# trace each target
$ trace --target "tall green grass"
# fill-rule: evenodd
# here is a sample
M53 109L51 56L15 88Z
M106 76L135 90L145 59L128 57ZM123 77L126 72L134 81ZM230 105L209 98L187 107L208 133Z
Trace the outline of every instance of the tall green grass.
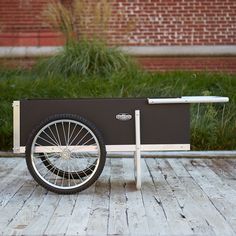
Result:
M42 60L36 68L37 73L44 75L62 75L66 77L73 75L78 76L82 76L95 75L102 76L121 71L126 71L135 66L135 63L126 55L117 48L111 47L107 47L103 41L99 40L83 40L75 41L71 40L68 44L64 46L63 50L56 55L46 59Z
M221 104L201 105L199 110L197 105L191 105L191 139L192 149L197 150L217 150L236 149L236 75L204 73L180 72L158 73L150 73L131 69L127 71L123 70L118 72L114 72L110 75L98 76L94 74L83 76L71 75L67 77L63 75L55 75L49 74L46 76L39 75L33 71L12 71L0 70L0 149L10 150L12 146L12 101L27 98L63 98L100 97L148 97L202 95L210 95L229 96L230 102L225 105Z

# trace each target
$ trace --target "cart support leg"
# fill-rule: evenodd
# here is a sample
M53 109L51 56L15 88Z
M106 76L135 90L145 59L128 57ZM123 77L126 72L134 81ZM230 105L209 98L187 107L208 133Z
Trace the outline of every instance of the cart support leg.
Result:
M140 123L140 110L135 110L135 134L136 144L136 148L134 156L134 164L135 176L136 188L139 189L141 188L141 140Z

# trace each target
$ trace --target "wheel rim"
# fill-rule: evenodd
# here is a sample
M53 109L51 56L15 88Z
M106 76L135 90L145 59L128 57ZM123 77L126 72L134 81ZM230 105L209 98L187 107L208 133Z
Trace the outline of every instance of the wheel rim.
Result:
M61 119L49 123L39 130L33 140L31 148L31 157L32 165L38 177L47 184L55 188L66 190L67 189L73 189L81 186L87 183L95 174L99 164L101 154L100 150L100 146L97 138L91 129L82 123L78 121L67 119ZM79 178L74 178L76 174ZM41 158L43 154L45 158ZM50 167L49 169L48 163L50 163ZM79 174L83 172L83 176ZM89 173L87 169L91 170ZM44 165L46 161L47 165Z

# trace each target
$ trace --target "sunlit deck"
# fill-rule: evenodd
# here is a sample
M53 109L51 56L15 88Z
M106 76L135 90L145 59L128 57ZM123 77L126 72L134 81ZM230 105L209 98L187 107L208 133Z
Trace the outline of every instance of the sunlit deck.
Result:
M0 158L0 232L4 235L95 235L138 235L236 235L236 159L159 159L150 158L142 159L142 188L139 192L135 188L132 158L108 158L105 169L96 184L83 192L75 195L59 195L51 193L36 184L28 172L24 158Z

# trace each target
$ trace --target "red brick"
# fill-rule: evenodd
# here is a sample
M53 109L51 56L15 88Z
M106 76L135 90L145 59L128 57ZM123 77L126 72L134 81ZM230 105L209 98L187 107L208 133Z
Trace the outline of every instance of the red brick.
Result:
M213 44L217 45L228 44L236 44L236 2L232 0L196 1L191 1L183 0L179 1L171 0L152 0L148 1L142 0L114 0L112 2L113 6L110 27L112 29L108 34L110 44L127 45L133 45L134 43L132 38L125 36L128 23L133 21L134 25L131 29L130 35L135 35L136 44L141 45L208 45ZM32 1L8 0L0 0L0 21L2 26L0 32L10 33L34 33L40 35L40 44L52 43L51 37L55 37L53 30L48 27L41 16L42 11L47 5L49 1L43 0ZM96 27L89 25L88 29L80 29L77 31L91 35L98 30ZM29 36L33 39L20 39L18 43L34 43L34 36ZM171 36L180 33L186 35L185 39ZM62 2L67 6L71 5L72 0L63 0ZM55 44L63 43L58 37ZM171 39L167 37L160 37L160 35L170 35ZM118 9L123 13L118 17ZM90 0L94 4L97 0ZM4 38L0 38L2 45ZM44 32L48 32L44 36ZM4 43L9 45L9 42Z

